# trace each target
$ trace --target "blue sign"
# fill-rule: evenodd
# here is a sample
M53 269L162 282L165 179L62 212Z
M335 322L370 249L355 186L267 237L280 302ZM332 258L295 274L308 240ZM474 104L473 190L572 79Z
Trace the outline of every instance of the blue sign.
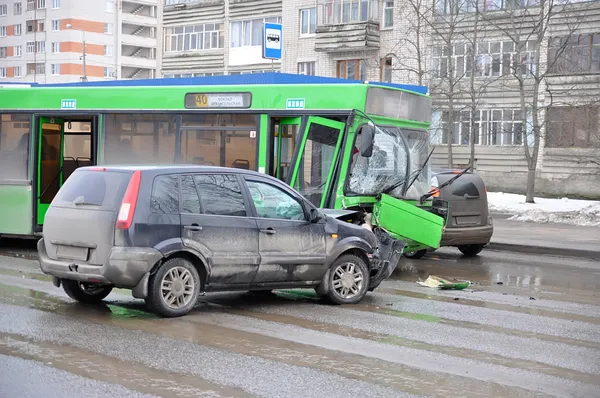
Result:
M287 99L286 104L286 109L304 109L305 107L305 99L301 98L303 99Z
M263 58L277 60L281 59L282 51L282 24L266 23L265 22L263 32Z
M74 99L69 99L65 100L62 100L61 103L61 109L76 109L77 107L76 100Z

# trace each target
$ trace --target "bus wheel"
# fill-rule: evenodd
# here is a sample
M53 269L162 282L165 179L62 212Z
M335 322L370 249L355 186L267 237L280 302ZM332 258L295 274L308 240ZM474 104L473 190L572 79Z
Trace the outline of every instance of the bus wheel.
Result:
M364 297L368 291L369 275L368 269L364 261L358 256L348 254L340 257L333 263L327 275L328 281L328 289L327 296L332 303L336 304L354 304L360 302Z
M70 298L83 303L90 304L98 303L108 296L112 290L112 286L85 283L73 280L62 280L62 285L65 292Z
M405 252L402 254L406 257L412 259L419 259L423 257L425 255L427 251L426 249L421 249L423 250Z

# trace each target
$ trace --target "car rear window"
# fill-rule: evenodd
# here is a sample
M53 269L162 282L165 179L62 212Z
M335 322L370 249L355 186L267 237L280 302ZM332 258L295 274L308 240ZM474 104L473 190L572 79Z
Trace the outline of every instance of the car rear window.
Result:
M130 173L99 171L78 170L70 176L61 188L53 201L52 205L59 207L90 206L95 206L103 210L108 209L117 211L119 207L128 184L131 177Z

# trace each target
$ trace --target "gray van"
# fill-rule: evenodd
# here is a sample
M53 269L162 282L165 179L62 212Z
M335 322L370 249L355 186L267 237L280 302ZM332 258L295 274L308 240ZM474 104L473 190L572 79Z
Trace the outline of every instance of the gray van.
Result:
M470 172L466 172L449 185L442 188L437 196L433 198L433 206L448 207L447 221L441 240L440 246L454 246L465 256L470 257L478 255L490 241L493 234L493 221L488 209L487 192L484 182L478 174ZM436 188L459 174L462 170L444 169L433 169L432 174L432 186ZM427 253L426 249L413 252L404 252L405 257L417 259L421 258Z
M270 176L246 170L203 166L170 166L118 167L80 167L69 177L52 202L45 217L43 237L37 244L42 272L52 276L55 286L62 287L70 297L81 302L92 303L102 301L114 287L131 289L134 297L143 299L154 312L164 316L181 316L190 311L203 292L233 290L267 290L285 288L315 288L318 294L337 304L355 304L393 272L401 251L387 262L380 258L376 236L369 230L323 213L286 184Z

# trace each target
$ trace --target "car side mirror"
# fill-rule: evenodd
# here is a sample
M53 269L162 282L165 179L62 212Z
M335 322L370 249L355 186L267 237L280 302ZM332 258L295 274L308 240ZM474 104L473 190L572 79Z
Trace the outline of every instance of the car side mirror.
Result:
M361 156L366 157L371 157L373 152L374 140L374 129L371 125L367 124L362 126L360 131L361 139L360 147L361 149Z
M311 208L309 214L309 219L311 223L315 223L319 221L321 218L319 213L317 209L313 208Z

